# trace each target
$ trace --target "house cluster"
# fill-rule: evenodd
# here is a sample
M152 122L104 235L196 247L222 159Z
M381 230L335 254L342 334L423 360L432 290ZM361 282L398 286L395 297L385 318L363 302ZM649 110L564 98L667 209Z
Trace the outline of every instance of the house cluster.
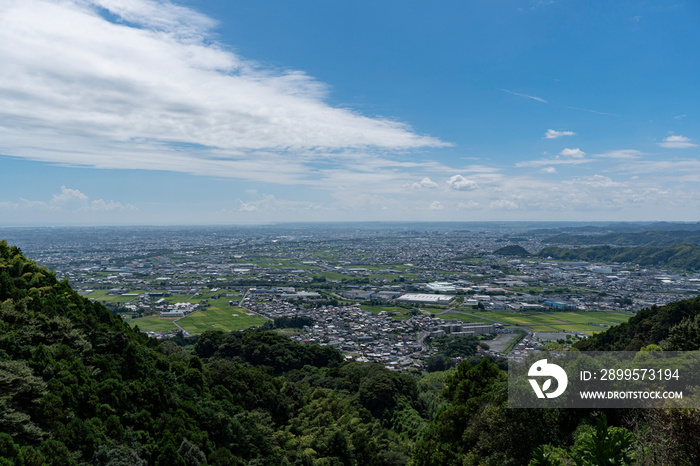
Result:
M305 327L300 334L292 337L296 341L307 344L318 344L332 346L346 353L348 359L379 362L391 368L400 369L422 367L426 358L433 354L423 343L419 335L430 336L470 336L496 333L496 325L490 324L449 321L425 315L417 315L404 320L391 318L385 310L377 314L363 310L356 306L325 306L315 309L306 309L280 299L274 298L268 301L260 301L246 305L246 308L271 319L286 316L305 316L313 319L313 325Z

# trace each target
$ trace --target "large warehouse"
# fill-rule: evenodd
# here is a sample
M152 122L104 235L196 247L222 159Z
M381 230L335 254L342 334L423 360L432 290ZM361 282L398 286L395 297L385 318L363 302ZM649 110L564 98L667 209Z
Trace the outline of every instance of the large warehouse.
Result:
M396 299L399 302L411 303L430 304L449 304L455 299L454 295L425 294L415 293L411 293L409 294L405 294Z

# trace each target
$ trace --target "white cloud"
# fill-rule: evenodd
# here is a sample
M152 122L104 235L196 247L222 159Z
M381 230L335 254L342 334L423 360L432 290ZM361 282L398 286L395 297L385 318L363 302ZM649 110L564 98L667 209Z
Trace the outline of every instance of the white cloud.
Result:
M138 209L134 206L130 204L123 204L119 202L115 201L106 201L102 199L98 199L90 202L89 206L83 207L83 210L94 211L137 211Z
M241 212L255 212L259 211L282 212L298 212L304 210L317 210L322 208L321 205L303 201L294 201L279 199L274 195L270 194L262 194L261 199L246 201L238 200L239 206L238 210Z
M681 135L672 135L664 139L662 143L658 143L659 146L666 148L680 148L678 149L686 148L697 147L697 144L692 143L690 138L685 137Z
M618 114L606 112L599 111L595 110L576 107L571 106L567 106L566 108L575 110L582 111L595 114L613 116L620 117L620 115Z
M202 34L216 25L215 21L190 9L173 4L167 0L91 0L94 4L131 23L179 35L181 37L201 38Z
M592 159L580 158L569 158L565 159L557 158L555 159L545 159L529 161L520 162L516 163L515 167L540 167L550 165L577 165L584 164L592 162Z
M552 129L548 129L544 137L547 139L554 139L559 138L565 136L572 136L576 134L575 132L571 131L557 131Z
M606 158L621 159L635 159L640 158L643 154L642 152L635 150L614 150L603 153L599 154L595 154L594 157Z
M52 199L50 202L54 205L64 205L71 202L76 201L82 203L87 202L88 198L87 196L78 190L64 187L66 186L61 186L61 192L57 194L54 194Z
M90 201L89 197L77 189L68 188L61 185L60 192L53 195L51 200L47 202L38 200L28 200L21 197L18 202L5 201L0 203L0 209L25 210L46 210L58 212L95 212L118 211L138 211L138 208L130 204L123 204L119 202L111 200L98 199Z
M419 135L405 124L390 119L366 117L352 110L333 107L325 102L328 87L300 71L267 70L218 44L210 30L215 21L190 9L162 0L3 0L0 9L0 154L47 162L110 169L162 170L281 183L311 183L313 163L321 159L349 165L359 157L367 161L380 161L390 152L449 145L435 138ZM106 20L105 9L115 21Z
M590 187L599 188L618 187L623 186L622 184L615 182L610 178L605 176L599 175L592 175L594 176L576 178L572 180L564 181L565 184L573 184Z
M240 202L240 206L239 210L245 212L253 212L258 210L258 206L250 203L242 202L244 201L238 201Z
M648 161L637 161L631 162L621 165L610 171L617 171L634 175L653 175L657 178L672 182L674 184L683 181L700 182L700 160L694 159L680 159L676 160Z
M444 206L438 201L433 201L430 206L430 210L439 211L444 209Z
M494 209L505 210L512 210L520 208L517 203L513 201L509 200L497 200L490 203L490 208Z
M479 188L478 184L474 181L470 179L465 178L461 175L455 175L450 177L447 183L452 189L457 190L475 190Z
M430 178L426 177L422 179L420 183L417 182L412 184L411 187L414 189L419 189L424 188L429 189L433 189L438 187L438 183L433 182Z
M459 202L458 205L458 209L462 209L467 210L475 208L479 206L480 205L477 201L470 200L466 202Z
M559 155L566 157L577 158L581 158L585 157L586 154L578 148L573 149L569 148L566 148L561 151Z
M553 167L546 167L541 170L543 173L552 174L557 173L556 169Z
M530 99L535 100L542 103L548 103L548 101L539 97L529 95L515 92L505 89L501 89L501 91L514 95L527 98Z

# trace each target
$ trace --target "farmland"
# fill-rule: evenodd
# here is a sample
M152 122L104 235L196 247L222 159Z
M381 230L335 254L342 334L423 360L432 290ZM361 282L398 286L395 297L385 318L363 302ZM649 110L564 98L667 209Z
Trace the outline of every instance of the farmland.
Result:
M257 315L248 315L244 309L238 308L232 308L222 309L215 307L211 307L205 311L196 312L179 320L179 325L191 334L195 335L200 334L207 330L215 330L232 331L245 329L263 324L268 320Z
M441 318L453 320L471 320L476 321L487 320L500 322L504 324L521 326L537 332L576 331L591 334L603 331L610 327L628 320L631 314L626 312L601 311L557 312L530 312L526 313L502 311L479 311L475 310L462 313L462 317L457 317L461 314L446 314L440 315Z

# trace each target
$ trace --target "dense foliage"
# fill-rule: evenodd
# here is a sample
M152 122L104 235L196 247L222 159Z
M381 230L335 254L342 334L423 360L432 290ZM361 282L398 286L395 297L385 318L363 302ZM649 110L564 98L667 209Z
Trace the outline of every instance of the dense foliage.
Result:
M700 338L693 336L693 328L697 328L698 318L700 314L700 297L672 303L662 306L643 309L625 323L620 324L577 343L573 346L581 350L596 351L636 351L647 345L660 344L668 349L683 350L700 349Z
M493 250L493 254L505 256L524 257L528 257L531 253L521 246L517 245L510 245L508 246L502 247L494 251Z
M581 248L574 248L550 247L544 248L537 253L538 257L562 260L575 260L601 262L631 263L643 266L670 267L688 270L700 270L700 244L679 243L669 246L612 247L607 245Z
M667 230L661 231L656 230L639 232L628 232L622 233L618 232L605 234L590 235L583 235L561 234L550 237L544 239L544 242L554 244L563 244L580 246L585 245L601 245L632 246L670 246L679 243L683 243L700 244L700 232L696 224L695 229L671 231Z
M300 329L306 326L313 327L314 321L312 318L304 316L283 316L281 317L275 317L272 324L272 328L296 328Z
M442 354L448 357L470 357L475 355L478 348L489 349L488 344L481 342L476 336L461 336L455 337L447 335L445 336L433 338L429 343Z

